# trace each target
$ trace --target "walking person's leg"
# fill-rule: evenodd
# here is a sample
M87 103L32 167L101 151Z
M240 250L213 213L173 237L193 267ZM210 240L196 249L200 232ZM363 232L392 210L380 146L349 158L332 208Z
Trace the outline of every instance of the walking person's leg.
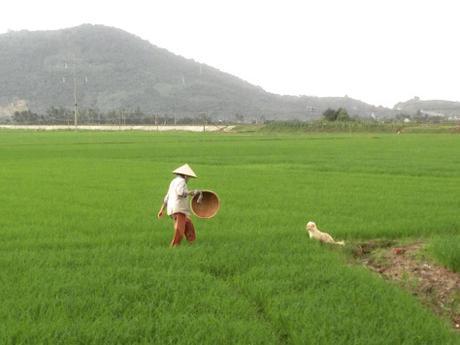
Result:
M196 237L195 229L191 219L187 217L185 223L185 236L188 242L191 244L195 241Z
M172 215L175 222L174 225L174 235L170 245L171 247L178 246L180 243L184 234L185 230L186 218L185 214L180 213L176 213Z

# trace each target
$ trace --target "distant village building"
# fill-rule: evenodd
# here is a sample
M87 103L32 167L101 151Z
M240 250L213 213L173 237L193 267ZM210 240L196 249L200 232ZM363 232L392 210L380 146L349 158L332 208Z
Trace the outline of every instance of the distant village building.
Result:
M20 99L18 99L6 105L0 105L0 117L8 117L12 116L16 112L20 112L29 110L28 105L26 100Z
M443 113L434 111L426 111L422 109L420 109L420 113L429 117L445 117L447 116Z

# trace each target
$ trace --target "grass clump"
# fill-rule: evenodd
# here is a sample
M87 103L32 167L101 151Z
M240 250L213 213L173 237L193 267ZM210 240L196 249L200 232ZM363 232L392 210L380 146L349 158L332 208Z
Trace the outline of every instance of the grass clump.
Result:
M456 272L460 272L460 235L453 235L449 236L443 236L435 237L431 242L427 250L441 263L445 266Z

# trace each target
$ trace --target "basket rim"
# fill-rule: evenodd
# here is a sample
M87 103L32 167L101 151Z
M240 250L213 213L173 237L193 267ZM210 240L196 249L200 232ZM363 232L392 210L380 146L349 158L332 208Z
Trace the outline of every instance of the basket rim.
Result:
M198 190L201 192L207 192L213 194L217 198L218 202L218 206L216 210L213 215L209 216L201 216L195 213L195 212L192 205L193 205L193 201L198 194L194 195L190 200L190 208L193 214L199 218L205 219L209 219L214 217L216 215L220 208L221 204L220 199L217 193L211 190L207 189L202 189L204 190Z

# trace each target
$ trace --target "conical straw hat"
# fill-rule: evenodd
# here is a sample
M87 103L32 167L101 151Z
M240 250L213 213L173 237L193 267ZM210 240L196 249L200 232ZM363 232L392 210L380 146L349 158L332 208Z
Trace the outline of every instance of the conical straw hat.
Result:
M188 164L185 164L181 166L173 171L174 174L177 174L184 175L196 178L197 176Z

